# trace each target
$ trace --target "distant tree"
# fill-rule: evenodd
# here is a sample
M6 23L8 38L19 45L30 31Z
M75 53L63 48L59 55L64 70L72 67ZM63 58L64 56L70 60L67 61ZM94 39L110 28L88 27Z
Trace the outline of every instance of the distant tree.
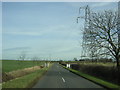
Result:
M24 61L26 57L25 51L24 53L23 51L19 57L19 59Z
M63 60L59 60L59 63L62 64Z
M78 61L77 58L72 59L75 61Z

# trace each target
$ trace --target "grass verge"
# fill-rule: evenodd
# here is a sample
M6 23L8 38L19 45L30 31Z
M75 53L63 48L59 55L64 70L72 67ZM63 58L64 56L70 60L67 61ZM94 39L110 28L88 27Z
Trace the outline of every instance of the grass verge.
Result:
M87 74L81 72L70 68L65 68L67 67L63 66L64 68L78 75L91 81L104 87L108 89L115 89L120 90L120 86L106 81L100 79Z
M29 74L19 78L12 80L2 84L2 88L4 89L5 88L30 88L37 82L39 78L45 74L45 72L50 68L43 68L41 69Z

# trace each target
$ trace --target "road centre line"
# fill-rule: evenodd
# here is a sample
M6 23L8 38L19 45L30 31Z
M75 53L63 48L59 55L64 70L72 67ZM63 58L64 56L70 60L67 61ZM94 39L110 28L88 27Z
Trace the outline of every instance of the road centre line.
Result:
M65 79L62 77L63 82L65 82Z

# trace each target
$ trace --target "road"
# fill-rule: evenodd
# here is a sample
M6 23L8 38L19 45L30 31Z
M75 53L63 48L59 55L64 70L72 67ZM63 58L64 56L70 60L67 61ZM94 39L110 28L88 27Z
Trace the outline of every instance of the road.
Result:
M62 66L56 63L50 68L50 69L38 82L33 88L104 88L92 82L81 77L77 75L72 73L73 72L70 72L62 67Z

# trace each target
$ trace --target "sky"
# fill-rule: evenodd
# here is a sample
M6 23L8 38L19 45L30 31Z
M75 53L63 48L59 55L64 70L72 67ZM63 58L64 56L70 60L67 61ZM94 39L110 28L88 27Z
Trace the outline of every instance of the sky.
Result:
M83 7L84 6L89 5L91 9L95 12L98 12L106 10L116 10L117 8L117 2L2 2L2 59L17 59L23 54L27 55L26 56L27 61L28 60L34 57L36 57L42 60L73 60L73 58L81 59L80 58L80 56L82 52L81 43L82 45L82 32L84 23L83 19L79 20L79 23L76 23L76 19L79 15L79 7ZM80 16L84 16L83 12Z

